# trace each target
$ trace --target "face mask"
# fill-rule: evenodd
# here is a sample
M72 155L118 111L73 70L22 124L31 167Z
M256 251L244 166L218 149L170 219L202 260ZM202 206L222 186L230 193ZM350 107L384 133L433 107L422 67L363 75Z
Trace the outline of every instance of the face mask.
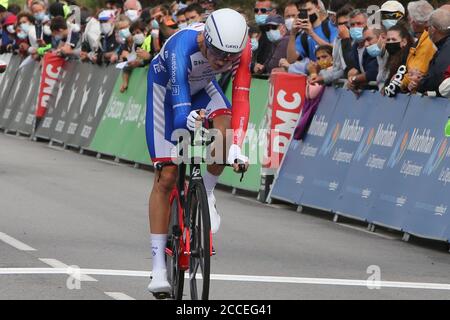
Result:
M313 13L315 14L309 15L309 19L312 25L313 24L318 20L318 18L317 14Z
M152 29L159 29L159 25L158 21L154 20L152 20Z
M37 21L42 22L46 17L45 12L41 12L36 14L35 13L34 17Z
M286 28L289 30L287 31L291 31L293 26L294 20L294 18L288 18L290 19L286 19L285 22Z
M272 42L275 42L279 41L282 37L280 30L271 30L265 33L267 34L268 40Z
M252 50L254 53L257 49L258 51L259 46L259 42L256 38L252 38L251 41Z
M14 25L11 25L7 26L6 30L10 33L13 34L15 33L15 27Z
M127 29L123 29L119 31L119 36L123 39L128 39L131 35L129 28L125 28Z
M255 15L255 21L257 25L261 25L265 24L268 17L267 13L262 15Z
M43 33L47 36L51 36L52 33L50 27L47 25L46 24L43 28Z
M368 53L371 57L376 57L381 56L382 52L381 48L379 47L377 43L374 44L369 46L366 49Z
M126 16L133 22L137 21L139 19L139 15L137 10L127 10L125 13Z
M27 33L26 33L23 31L22 31L18 33L17 36L19 39L23 40L27 38L28 37Z
M20 27L23 31L24 32L28 34L29 31L31 27L31 25L27 23L22 23L20 26Z
M138 45L142 45L144 43L145 39L145 38L144 34L140 33L142 34L137 34L133 36L134 43Z
M387 20L383 20L382 23L387 30L388 30L392 27L396 25L398 21L393 19L389 19Z
M363 30L365 29L358 27L353 27L355 28L350 28L350 35L353 40L357 42L359 42L364 39L363 34Z
M189 25L185 22L186 23L182 23L178 24L178 28L181 30L187 28L188 26Z
M333 66L333 62L330 60L320 60L322 61L318 61L318 65L322 68L320 69L327 69L332 66Z
M386 43L386 48L387 52L391 55L393 55L400 51L401 49L400 42L395 42L393 43Z
M56 35L55 34L54 39L56 42L61 42L59 41L63 40L63 36L61 35Z
M102 23L101 26L101 33L104 35L109 35L112 31L112 24L110 23Z

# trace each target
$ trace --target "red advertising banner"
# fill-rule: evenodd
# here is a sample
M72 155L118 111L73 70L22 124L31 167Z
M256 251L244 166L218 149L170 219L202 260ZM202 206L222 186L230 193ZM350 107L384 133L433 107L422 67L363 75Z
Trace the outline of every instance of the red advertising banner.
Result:
M50 52L43 57L43 64L40 87L39 89L38 102L36 110L36 118L41 118L45 116L47 109L49 100L52 96L53 91L59 79L65 59Z
M263 166L263 170L268 174L275 173L279 167L286 152L305 103L307 76L291 74L283 72L276 72L271 75L270 79L268 112L266 121L270 130L268 134L268 147L266 157Z

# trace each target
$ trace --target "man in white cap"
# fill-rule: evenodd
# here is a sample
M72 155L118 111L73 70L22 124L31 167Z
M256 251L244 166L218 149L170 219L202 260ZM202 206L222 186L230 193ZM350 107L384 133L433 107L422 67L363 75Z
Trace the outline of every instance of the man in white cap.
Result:
M380 10L382 23L387 30L396 25L399 21L405 17L406 12L404 7L400 2L396 1L386 1L382 6Z

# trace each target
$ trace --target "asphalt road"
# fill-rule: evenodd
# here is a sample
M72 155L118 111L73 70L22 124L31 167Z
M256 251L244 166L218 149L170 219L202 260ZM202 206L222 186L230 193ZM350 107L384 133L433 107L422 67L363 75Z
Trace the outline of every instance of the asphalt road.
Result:
M50 148L45 144L0 134L0 299L154 299L146 290L151 269L151 258L147 211L147 203L153 177L152 173L78 154L74 152ZM277 299L450 299L450 255L445 249L445 245L425 242L404 243L400 234L384 232L370 233L358 224L337 224L332 222L329 216L312 211L300 214L285 206L263 205L248 197L233 196L228 190L218 190L216 194L219 210L222 214L222 228L214 241L218 255L213 257L211 299ZM77 266L83 269L83 276L75 270L74 278L57 271L68 266ZM380 288L369 288L367 284L376 286Z

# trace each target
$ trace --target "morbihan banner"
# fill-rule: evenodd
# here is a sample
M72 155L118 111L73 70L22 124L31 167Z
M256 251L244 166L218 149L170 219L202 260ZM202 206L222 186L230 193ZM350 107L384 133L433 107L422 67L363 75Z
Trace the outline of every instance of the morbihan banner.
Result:
M335 140L332 120L340 110L336 108L344 91L331 88L327 88L322 98L320 106L313 119L307 135L303 141L299 141L293 140L290 144L271 192L270 197L299 205L303 195L313 179L316 172L322 169L318 164L319 153L324 143Z
M385 179L383 174L387 168L388 160L393 150L395 143L399 136L402 123L408 105L409 97L405 95L399 95L394 99L390 99L387 104L385 98L377 92L370 92L368 91L363 93L361 98L364 103L364 107L367 111L368 116L365 121L360 123L365 128L363 136L352 157L351 167L340 189L341 190L336 201L332 207L337 213L366 221L373 204L378 191ZM341 111L345 113L346 109Z

